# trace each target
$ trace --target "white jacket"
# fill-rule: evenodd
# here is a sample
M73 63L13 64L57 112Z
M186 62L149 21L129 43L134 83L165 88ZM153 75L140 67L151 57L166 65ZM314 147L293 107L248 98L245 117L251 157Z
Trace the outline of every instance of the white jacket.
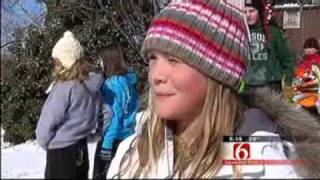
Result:
M293 168L293 165L289 164L262 164L260 165L241 165L241 171L244 178L255 178L253 179L262 178L299 178ZM278 141L274 141L272 142L258 142L250 143L251 155L250 159L269 160L287 160L282 144ZM156 168L150 171L146 176L140 178L166 178L171 177L173 166L173 155L174 153L170 150L173 150L173 141L168 139L164 149L161 155ZM117 175L119 171L120 162L129 148L131 143L135 138L136 134L129 137L122 142L119 146L116 154L112 162L108 173L106 178L120 178ZM136 162L137 158L137 154L135 153L135 157L131 157L131 163L128 168L128 171L124 172L120 177L121 178L132 178L133 174L135 171L138 165ZM221 169L218 173L215 178L232 178L233 174L233 170L232 165L223 165ZM272 133L263 131L258 131L254 133L253 132L252 136L275 136L274 140L280 137L276 134ZM224 143L228 148L232 150L233 143ZM232 159L232 153L225 159ZM125 164L128 164L128 159L126 158Z

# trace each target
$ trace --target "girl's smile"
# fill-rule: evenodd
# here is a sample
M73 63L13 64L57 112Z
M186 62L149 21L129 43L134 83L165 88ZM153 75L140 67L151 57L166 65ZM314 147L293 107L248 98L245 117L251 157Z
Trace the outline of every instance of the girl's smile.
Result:
M207 79L204 75L181 60L176 57L157 51L153 51L148 53L149 65L149 82L150 82L155 109L158 115L162 118L170 120L183 120L192 119L198 116L199 112L203 105L205 99L207 87Z

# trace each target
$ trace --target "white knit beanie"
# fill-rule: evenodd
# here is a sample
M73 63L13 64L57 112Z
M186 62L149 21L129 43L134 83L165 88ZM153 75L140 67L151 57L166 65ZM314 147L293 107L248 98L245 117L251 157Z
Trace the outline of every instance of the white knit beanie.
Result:
M52 56L53 58L57 58L65 69L69 69L72 65L84 55L84 50L79 41L75 38L74 34L70 31L66 31L61 39L57 42L52 51Z

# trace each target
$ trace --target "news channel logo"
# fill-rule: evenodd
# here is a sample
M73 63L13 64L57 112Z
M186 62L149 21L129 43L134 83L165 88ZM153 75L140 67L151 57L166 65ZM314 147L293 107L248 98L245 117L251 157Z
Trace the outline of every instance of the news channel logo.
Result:
M240 160L246 160L250 158L251 154L251 148L249 143L234 143L233 146L233 158Z
M232 159L225 160L224 163L225 164L245 164L248 162L244 162L250 159L251 155L251 146L249 142L253 142L255 140L250 138L252 138L253 137L245 136L229 136L223 141L226 142L231 143L232 147L231 146L232 152Z
M302 162L298 160L289 159L285 158L286 159L268 159L262 158L262 155L256 152L257 149L262 150L266 146L270 146L271 142L276 146L282 146L281 143L282 143L280 138L276 136L224 136L224 142L227 146L227 148L231 149L231 155L229 154L228 158L224 159L223 162L224 165L280 165L285 165L297 163Z

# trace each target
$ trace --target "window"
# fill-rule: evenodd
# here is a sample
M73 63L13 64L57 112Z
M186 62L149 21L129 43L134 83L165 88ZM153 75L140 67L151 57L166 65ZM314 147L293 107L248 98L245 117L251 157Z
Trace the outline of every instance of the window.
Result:
M313 4L318 5L320 5L320 0L313 0Z

